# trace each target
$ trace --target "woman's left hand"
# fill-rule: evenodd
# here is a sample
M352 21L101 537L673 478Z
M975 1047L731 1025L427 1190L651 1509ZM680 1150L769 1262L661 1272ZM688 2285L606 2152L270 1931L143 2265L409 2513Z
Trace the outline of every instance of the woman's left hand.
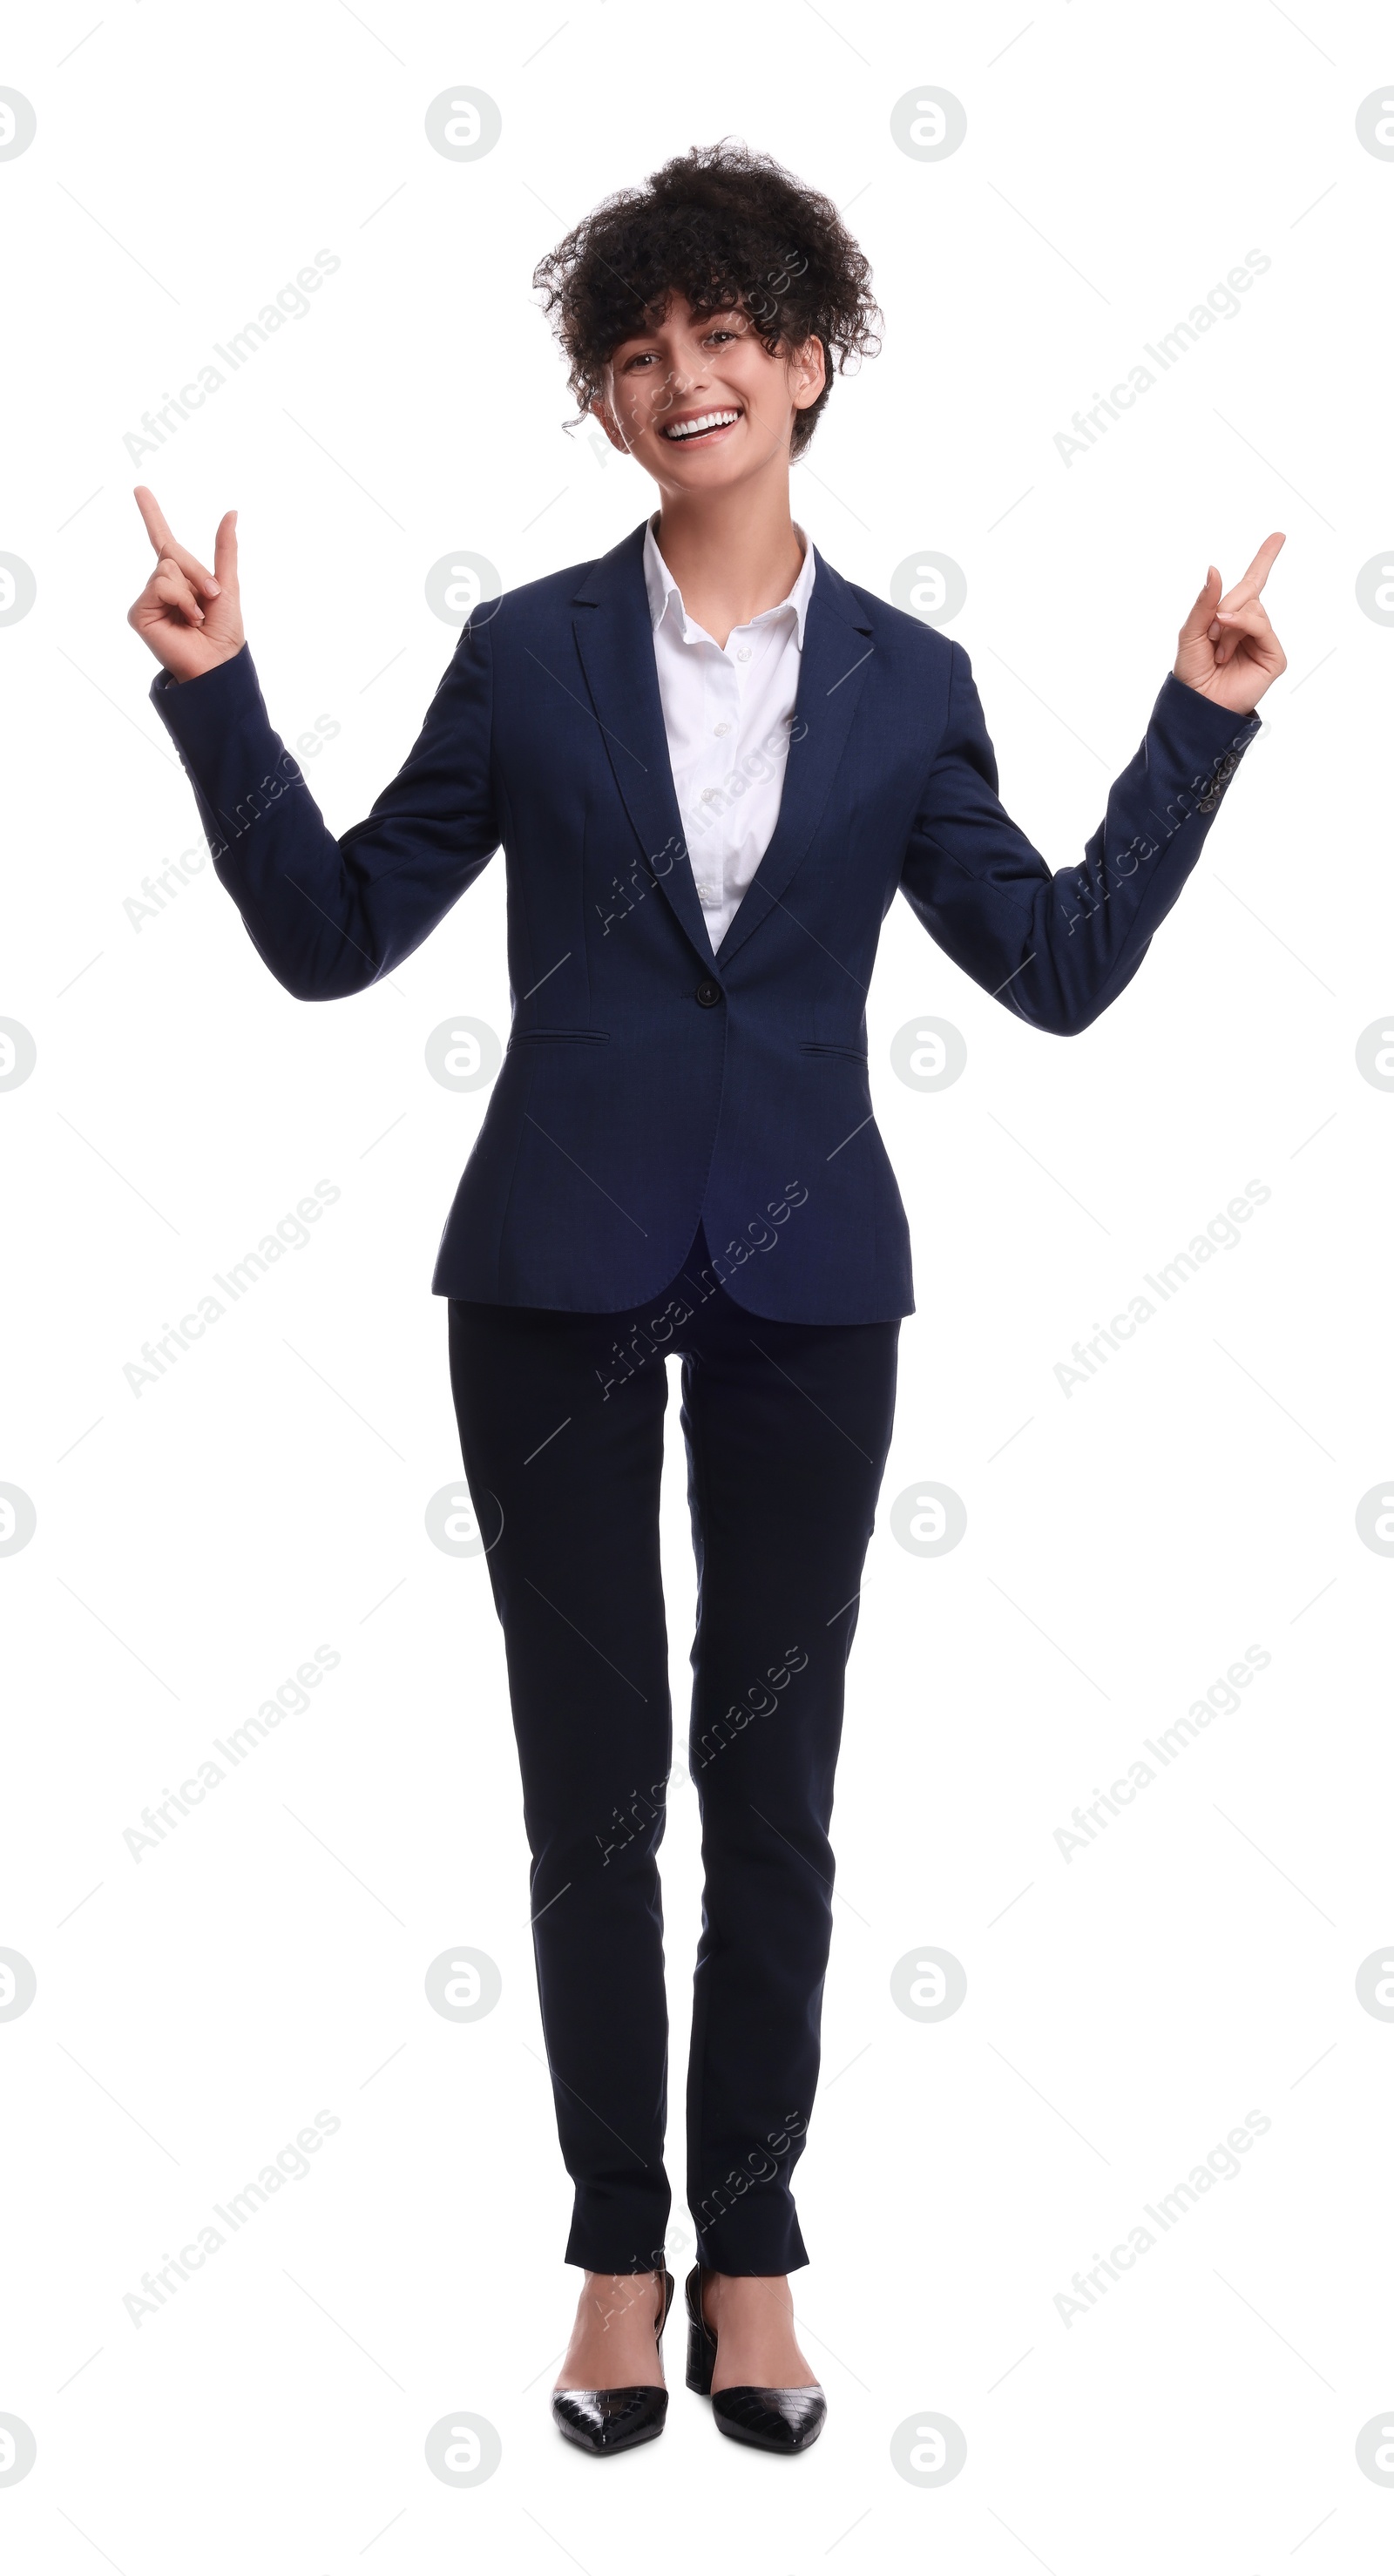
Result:
M1250 714L1271 684L1286 668L1286 658L1262 604L1262 588L1286 537L1281 533L1271 533L1234 589L1220 597L1221 576L1214 566L1181 631L1174 676L1222 707L1240 716Z

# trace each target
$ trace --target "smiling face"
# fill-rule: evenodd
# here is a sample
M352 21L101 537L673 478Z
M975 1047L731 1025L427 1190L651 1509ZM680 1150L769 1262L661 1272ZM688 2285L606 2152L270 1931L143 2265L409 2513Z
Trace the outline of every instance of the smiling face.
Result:
M825 361L821 343L815 338L798 350L769 355L748 315L737 309L698 317L683 296L674 293L656 324L619 343L611 355L604 398L592 406L613 446L639 461L665 494L683 495L728 488L788 458L794 415L815 403L824 385Z

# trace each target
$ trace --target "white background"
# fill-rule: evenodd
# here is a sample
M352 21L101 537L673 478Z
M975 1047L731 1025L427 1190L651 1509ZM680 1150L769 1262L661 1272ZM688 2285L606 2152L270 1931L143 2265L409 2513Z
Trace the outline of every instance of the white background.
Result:
M915 8L559 0L550 8L109 4L10 11L0 78L34 103L37 139L0 172L10 294L2 548L33 567L37 604L1 633L9 880L1 1009L35 1036L35 1073L3 1096L9 1392L0 1474L34 1499L37 1534L0 1566L10 1644L1 1940L34 1964L36 2001L0 2030L8 2126L1 2408L33 2428L38 2461L0 2500L21 2570L188 2571L815 2569L1366 2571L1389 2565L1394 2495L1356 2466L1357 2432L1394 2403L1388 2216L1391 2028L1356 2001L1356 1970L1392 1933L1387 1643L1393 1566L1356 1534L1356 1504L1390 1471L1388 1094L1360 1077L1356 1039L1392 1003L1384 740L1394 635L1356 604L1357 572L1389 542L1387 328L1392 168L1356 140L1358 105L1394 72L1386 10L1244 1ZM1140 734L1209 560L1232 582L1270 528L1289 532L1266 596L1290 660L1185 895L1117 1006L1076 1041L1035 1034L975 989L896 906L871 1001L873 1096L913 1222L919 1314L904 1327L898 1424L850 1676L822 2093L797 2187L812 2263L794 2282L801 2335L831 2403L824 2440L796 2466L738 2451L685 2389L675 2320L666 2438L604 2470L557 2439L545 2399L577 2289L534 1991L516 1761L486 1567L431 1546L424 1506L459 1470L433 1252L486 1099L432 1081L424 1041L452 1013L507 1027L501 863L387 986L332 1008L299 1006L263 970L210 866L136 929L123 903L200 834L125 611L150 563L130 487L148 479L181 538L209 556L218 514L238 506L247 633L278 730L338 720L311 780L333 829L358 819L404 759L456 639L425 602L427 568L464 547L516 584L609 548L651 504L638 471L561 426L572 404L529 284L533 264L600 195L725 132L770 151L849 208L886 314L885 353L834 389L794 503L827 559L878 593L917 548L951 555L1009 809L1056 868L1075 862ZM138 1398L122 1369L322 1177L342 1193L312 1235ZM139 466L122 440L323 246L342 262L313 303ZM1053 438L1254 247L1272 267L1126 418L1066 467ZM123 1834L322 1643L339 1667L197 1810L137 1863ZM341 2123L312 2164L138 2327L122 2301L322 2108ZM1135 1338L1067 1398L1053 1370L1253 1178L1270 1200ZM1067 1863L1054 1833L1254 1644L1270 1665L1105 1833ZM1066 2325L1055 2300L1253 2109L1269 2131L1126 2276ZM698 1904L693 1791L677 1785L663 1858L675 2069L682 2067ZM927 1477L964 1497L967 1537L940 1560L895 1545L888 1504ZM964 1032L968 1069L937 1095L896 1080L889 1039L927 1011ZM426 1966L462 1942L498 1961L502 2002L466 2026L430 2010ZM425 141L428 102L463 81L499 102L498 148L455 164ZM426 2467L428 2428L463 2408L498 2428L499 2470L459 2492ZM896 2009L890 1971L928 1943L963 1961L968 2000L939 2025ZM939 164L895 146L891 108L925 82L963 100L968 139ZM679 1449L664 1499L674 1690L684 1711L692 1588ZM963 2428L967 2466L938 2489L896 2474L890 2437L930 2409Z

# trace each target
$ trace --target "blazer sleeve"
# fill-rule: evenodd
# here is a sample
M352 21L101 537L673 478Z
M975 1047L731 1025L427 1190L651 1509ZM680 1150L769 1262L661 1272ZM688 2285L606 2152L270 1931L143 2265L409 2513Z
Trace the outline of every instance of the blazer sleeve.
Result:
M1259 716L1239 717L1168 674L1138 750L1109 791L1104 819L1086 845L1083 865L1052 871L999 801L997 765L966 651L953 643L947 724L919 798L899 882L907 899L930 935L975 981L1033 1025L1060 1035L1079 1033L1101 1014L1130 981L1197 860L1221 796L1261 723Z
M217 874L237 904L254 947L283 986L301 1000L328 1000L360 991L393 969L421 943L482 869L501 841L491 770L492 658L487 618L465 626L407 761L364 819L336 840L326 826L303 773L270 724L248 648L187 683L159 672L149 693L189 776Z

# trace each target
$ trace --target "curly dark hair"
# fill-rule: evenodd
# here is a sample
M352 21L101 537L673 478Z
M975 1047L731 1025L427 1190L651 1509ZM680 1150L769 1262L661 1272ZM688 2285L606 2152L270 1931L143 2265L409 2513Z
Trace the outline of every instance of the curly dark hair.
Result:
M849 359L878 353L880 312L871 295L871 268L828 197L804 185L771 157L729 138L670 160L642 185L609 196L537 265L533 280L569 365L569 387L581 407L574 429L603 391L604 371L620 341L659 322L674 291L682 294L698 316L729 309L745 311L770 356L816 337L825 351L825 383L815 403L795 414L790 444L795 457L806 447L830 392L833 368L846 373Z

